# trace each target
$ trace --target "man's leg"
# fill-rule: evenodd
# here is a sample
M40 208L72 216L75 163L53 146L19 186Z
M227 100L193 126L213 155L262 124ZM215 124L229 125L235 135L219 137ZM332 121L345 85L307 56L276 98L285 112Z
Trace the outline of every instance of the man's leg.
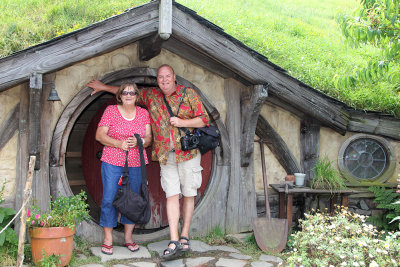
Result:
M181 233L181 236L189 238L189 230L194 210L194 197L184 197L183 200L183 225ZM187 249L190 247L187 245L183 245L188 241L186 240L181 239L180 241L183 246L183 249Z
M173 196L167 197L167 202L166 204L168 221L170 230L170 240L178 241L179 239L179 234L178 230L180 213L179 199L179 195L175 195ZM168 246L172 249L176 248L174 244L171 244Z

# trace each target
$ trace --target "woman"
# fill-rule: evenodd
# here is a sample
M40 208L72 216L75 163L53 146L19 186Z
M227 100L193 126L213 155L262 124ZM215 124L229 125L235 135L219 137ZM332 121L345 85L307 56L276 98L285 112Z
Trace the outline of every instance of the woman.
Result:
M112 202L119 187L118 183L121 177L125 163L126 153L129 149L128 162L130 187L134 192L139 193L141 184L141 180L140 157L136 139L134 136L135 132L141 136L145 147L149 145L152 139L151 132L150 119L148 111L136 105L138 93L138 89L136 85L131 83L122 84L116 93L117 105L112 105L107 107L98 125L95 139L104 145L103 151L101 159L102 163L101 172L103 187L103 196L101 208L100 224L104 229L104 241L101 249L102 253L109 255L113 254L112 237L112 233L113 229L117 224L118 211L113 207ZM124 246L133 252L139 250L139 246L132 240L132 235L135 224L122 214L120 221L124 226L124 236L125 242ZM146 164L148 163L146 152L144 150Z

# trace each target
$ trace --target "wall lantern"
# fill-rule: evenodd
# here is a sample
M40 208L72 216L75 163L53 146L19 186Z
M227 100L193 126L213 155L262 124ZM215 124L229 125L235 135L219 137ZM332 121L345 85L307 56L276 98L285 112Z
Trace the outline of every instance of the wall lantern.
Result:
M52 88L51 86L51 92L50 90L49 96L47 100L50 101L61 101L55 88L55 83L53 82L42 82L42 84L51 84Z
M52 84L52 86L49 96L47 100L50 101L61 101L61 100L58 95L57 91L56 91L54 82L50 83Z

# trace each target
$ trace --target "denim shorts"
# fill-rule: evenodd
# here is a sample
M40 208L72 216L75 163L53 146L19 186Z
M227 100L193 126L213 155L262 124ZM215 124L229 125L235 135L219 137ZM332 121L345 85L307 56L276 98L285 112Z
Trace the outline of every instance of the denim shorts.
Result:
M109 227L113 228L117 226L118 210L113 207L112 203L117 191L120 187L118 183L122 174L124 167L117 166L102 162L101 171L102 180L103 188L103 194L101 207L100 226L105 227ZM141 184L141 167L129 167L129 177L130 187L133 192L139 193ZM125 224L136 224L121 214L120 223Z

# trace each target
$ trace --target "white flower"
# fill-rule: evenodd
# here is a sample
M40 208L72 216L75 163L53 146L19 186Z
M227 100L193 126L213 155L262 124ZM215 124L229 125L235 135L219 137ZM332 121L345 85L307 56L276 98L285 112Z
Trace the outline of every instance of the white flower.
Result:
M343 259L347 256L344 255L340 255L340 258Z
M379 265L374 261L372 261L369 266L370 267L379 267Z
M354 262L353 265L354 266L358 267L360 265L356 262Z
M347 262L343 262L342 261L341 266L347 266Z

